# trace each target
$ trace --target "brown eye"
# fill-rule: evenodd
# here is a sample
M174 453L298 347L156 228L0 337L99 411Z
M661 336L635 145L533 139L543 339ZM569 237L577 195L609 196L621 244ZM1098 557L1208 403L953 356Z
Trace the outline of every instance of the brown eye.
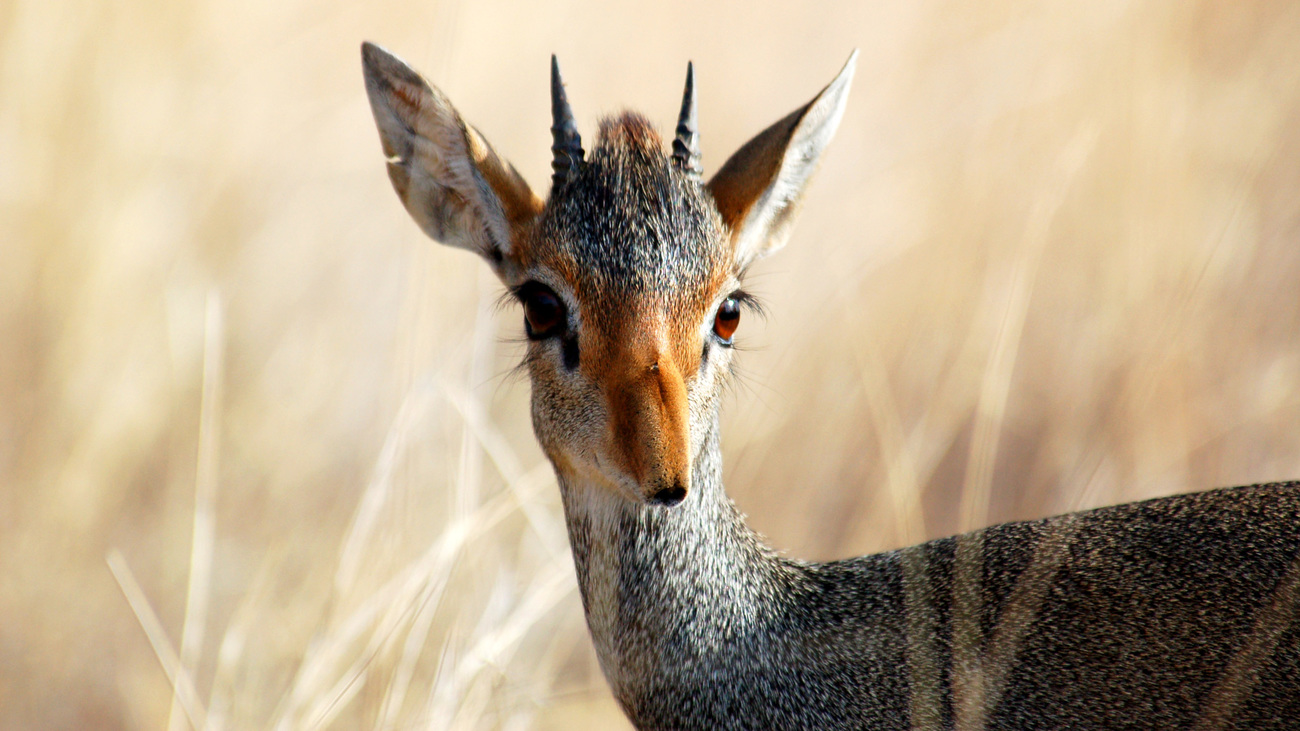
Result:
M528 283L521 288L518 294L523 303L525 314L525 328L529 339L540 340L559 333L563 328L565 317L564 307L553 291L543 285L536 283Z
M740 317L740 306L738 300L729 296L721 305L716 313L713 331L724 344L729 344L738 326Z

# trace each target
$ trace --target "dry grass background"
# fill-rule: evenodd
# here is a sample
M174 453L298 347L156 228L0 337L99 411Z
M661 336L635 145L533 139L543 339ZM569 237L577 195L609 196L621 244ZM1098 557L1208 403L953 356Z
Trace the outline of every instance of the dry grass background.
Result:
M729 490L775 544L808 559L881 550L983 524L1220 485L1300 477L1300 9L1291 2L977 2L669 3L339 2L7 0L0 3L0 728L185 728L188 714L212 728L603 728L625 726L601 681L583 626L552 478L529 434L526 385L503 377L518 356L519 312L493 307L499 288L476 260L424 241L390 192L360 79L358 42L374 39L421 67L539 188L548 183L547 53L558 51L582 127L590 136L597 114L633 105L670 127L687 58L697 63L705 163L712 170L747 137L808 98L860 47L856 90L789 248L760 267L753 284L773 314L743 325L745 385L725 408Z

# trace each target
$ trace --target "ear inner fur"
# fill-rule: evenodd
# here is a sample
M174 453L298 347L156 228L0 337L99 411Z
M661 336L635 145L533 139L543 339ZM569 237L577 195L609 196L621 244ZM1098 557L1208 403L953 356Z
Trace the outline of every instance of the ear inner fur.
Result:
M737 272L783 246L789 235L804 193L822 153L834 134L842 116L854 73L857 52L855 50L837 76L813 100L760 133L730 157L708 186L730 231Z
M804 105L759 133L735 152L709 182L708 186L724 222L735 237L754 205L775 180L786 148L794 130L810 106Z

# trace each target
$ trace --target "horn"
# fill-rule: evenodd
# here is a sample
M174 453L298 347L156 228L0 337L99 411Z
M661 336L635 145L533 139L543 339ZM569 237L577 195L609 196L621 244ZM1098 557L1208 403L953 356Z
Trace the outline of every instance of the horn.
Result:
M683 99L675 136L672 146L672 157L676 165L693 179L700 179L703 173L699 145L697 104L694 81L693 64L689 62Z
M585 157L573 113L567 99L555 54L551 60L551 89L553 124L551 128L553 139L552 149L553 153L553 184L566 182Z

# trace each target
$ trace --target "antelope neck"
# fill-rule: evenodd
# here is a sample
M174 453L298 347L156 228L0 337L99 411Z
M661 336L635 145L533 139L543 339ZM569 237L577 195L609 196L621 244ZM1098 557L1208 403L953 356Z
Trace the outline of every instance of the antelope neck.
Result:
M715 421L693 466L691 489L683 503L670 507L633 502L604 486L560 478L568 531L587 620L603 670L620 700L625 703L669 674L680 674L683 667L715 666L726 657L750 651L770 617L785 562L762 545L723 490L717 425Z

